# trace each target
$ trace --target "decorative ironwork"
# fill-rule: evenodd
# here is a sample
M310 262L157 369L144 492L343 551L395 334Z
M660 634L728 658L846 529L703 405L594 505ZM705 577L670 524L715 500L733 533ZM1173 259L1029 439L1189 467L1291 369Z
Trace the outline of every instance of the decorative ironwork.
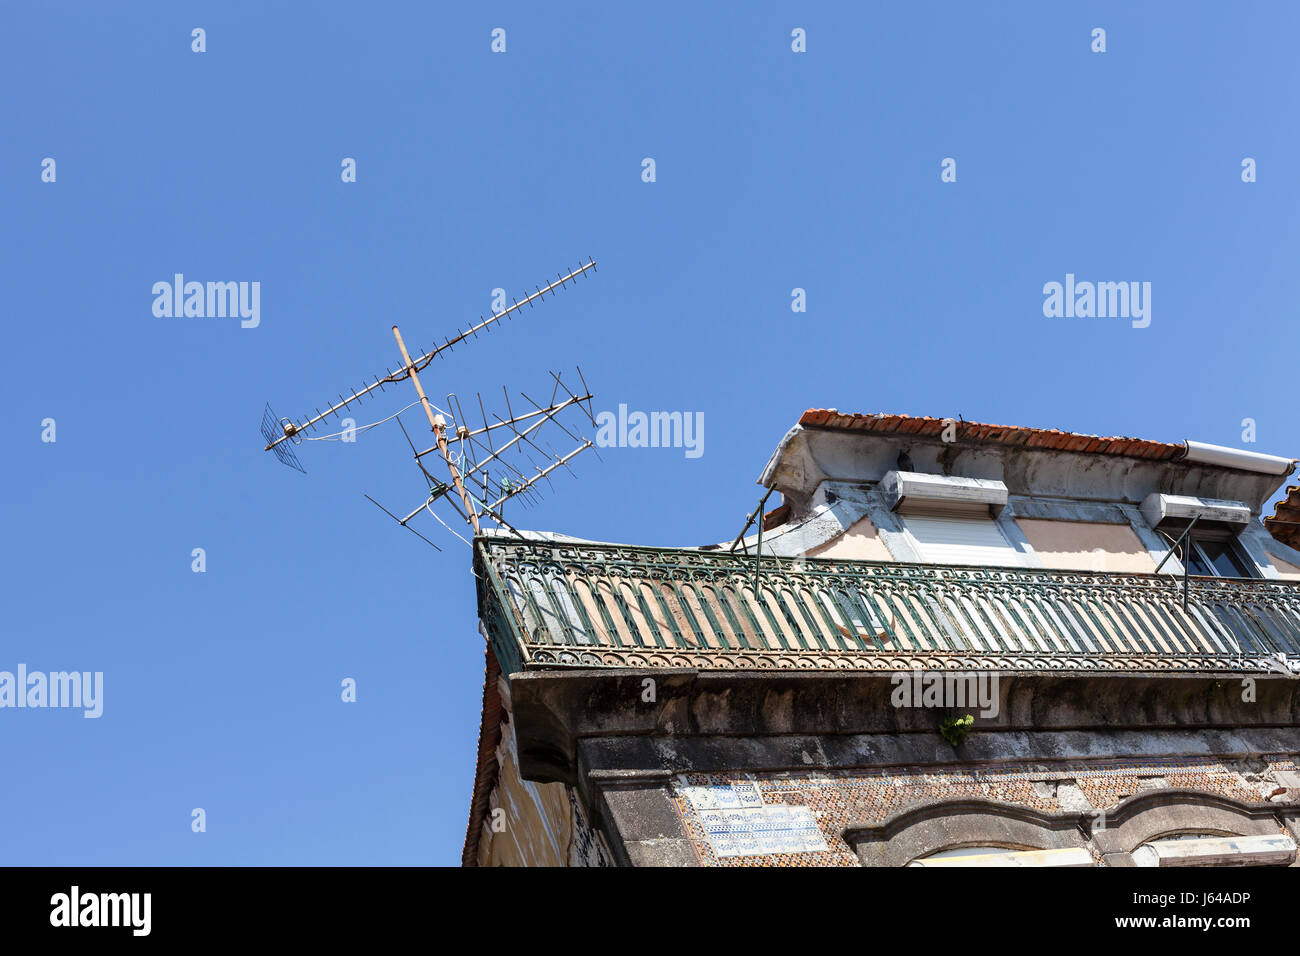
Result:
M803 670L987 669L1022 670L1289 672L1300 676L1300 583L1266 580L1192 578L1184 607L1183 580L1175 576L768 557L756 576L753 559L723 551L527 541L503 538L478 538L479 610L505 668L582 667L689 667L706 669Z

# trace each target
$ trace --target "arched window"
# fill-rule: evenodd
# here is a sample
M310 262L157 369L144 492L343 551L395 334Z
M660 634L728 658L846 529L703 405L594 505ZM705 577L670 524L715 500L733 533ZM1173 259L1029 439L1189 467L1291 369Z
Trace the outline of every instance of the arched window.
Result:
M1134 865L1142 867L1203 866L1288 866L1296 860L1297 846L1293 838L1282 833L1245 836L1206 832L1182 832L1149 840L1132 852Z
M1045 814L1027 807L981 798L964 797L953 800L927 802L905 809L883 821L847 827L843 835L865 866L963 867L980 866L1039 867L1096 865L1074 813Z
M937 851L911 861L906 866L913 867L1091 867L1096 864L1089 851L1081 847L1046 849L1018 849L999 846L966 846Z

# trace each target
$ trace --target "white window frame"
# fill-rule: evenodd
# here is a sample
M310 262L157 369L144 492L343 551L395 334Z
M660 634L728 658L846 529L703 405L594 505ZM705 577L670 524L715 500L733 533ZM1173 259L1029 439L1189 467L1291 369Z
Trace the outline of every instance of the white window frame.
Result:
M1135 865L1141 867L1206 866L1288 866L1296 861L1297 843L1290 836L1280 833L1275 835L1219 836L1196 834L1185 834L1151 840L1136 849L1132 854Z
M1000 521L988 513L944 514L942 509L916 509L908 513L899 515L900 523L909 544L924 563L954 566L1009 567L1022 568L1032 566L1027 557L1008 536ZM1006 555L1008 560L1004 563L994 564L983 562L961 562L937 560L934 556L927 552L926 545L915 536L909 521L919 519L966 520L988 522L1006 547Z
M1038 850L1019 850L990 847L970 848L972 852L944 851L911 861L907 867L941 868L960 867L1054 867L1073 868L1096 867L1095 860L1086 848L1079 847Z

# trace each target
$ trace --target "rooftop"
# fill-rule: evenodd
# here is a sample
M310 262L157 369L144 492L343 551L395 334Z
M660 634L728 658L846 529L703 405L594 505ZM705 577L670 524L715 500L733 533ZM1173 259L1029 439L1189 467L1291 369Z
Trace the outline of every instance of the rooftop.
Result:
M896 414L846 414L833 409L808 409L782 438L759 477L759 484L783 493L782 511L767 518L765 529L792 517L804 517L818 505L818 492L826 482L868 483L881 481L892 469L1002 481L1013 496L1140 504L1150 494L1180 495L1242 502L1257 516L1296 467L1296 459L1195 441L1165 442L1118 436L1108 437L1058 430ZM1285 500L1267 527L1282 542L1293 547L1300 530L1300 486Z

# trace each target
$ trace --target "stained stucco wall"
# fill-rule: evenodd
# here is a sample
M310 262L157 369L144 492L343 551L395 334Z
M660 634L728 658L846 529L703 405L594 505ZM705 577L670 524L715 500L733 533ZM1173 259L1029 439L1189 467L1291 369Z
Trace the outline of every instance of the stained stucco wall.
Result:
M572 817L566 787L560 783L540 784L522 780L519 776L512 727L503 728L502 741L497 751L499 774L490 802L478 851L479 866L567 866L567 849L572 833Z
M1018 518L1017 523L1045 567L1058 569L1089 570L1123 573L1151 573L1156 563L1128 525ZM881 561L895 560L869 519L864 517L839 536L808 551L809 557ZM1293 570L1300 576L1300 569Z
M891 561L893 557L868 518L863 517L843 533L831 540L808 551L806 556L854 560Z
M1275 556L1270 555L1271 560L1283 579L1296 579L1300 580L1300 568L1285 561Z
M1087 570L1120 573L1149 573L1154 571L1156 563L1129 525L1018 518L1017 523L1045 567L1066 570Z
M504 710L505 721L496 754L499 769L497 782L493 789L478 848L478 866L612 866L612 858L599 835L588 824L569 788L561 783L536 783L522 779L519 772L513 722ZM509 700L508 684L503 676L501 680L502 704Z

